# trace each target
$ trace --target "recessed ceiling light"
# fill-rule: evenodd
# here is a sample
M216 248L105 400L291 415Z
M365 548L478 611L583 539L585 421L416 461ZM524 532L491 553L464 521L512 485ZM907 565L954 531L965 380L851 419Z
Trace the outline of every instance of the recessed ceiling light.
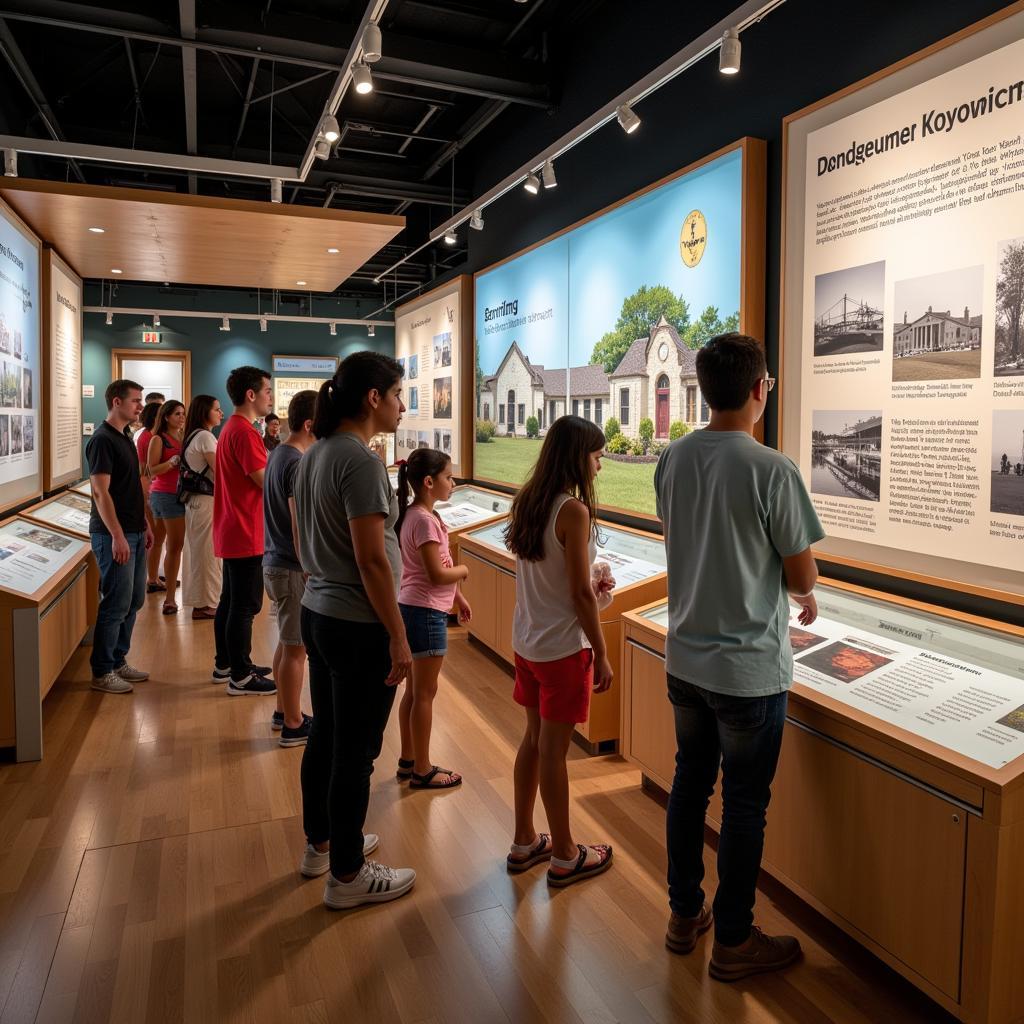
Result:
M112 268L111 273L115 275L119 275L123 273L123 270L118 268Z
M336 247L328 247L326 251L329 254L337 254L340 250Z
M298 280L297 282L296 280L296 285L302 287L306 286L307 282L304 280Z
M88 228L89 232L97 234L102 234L106 231L103 227L93 226Z

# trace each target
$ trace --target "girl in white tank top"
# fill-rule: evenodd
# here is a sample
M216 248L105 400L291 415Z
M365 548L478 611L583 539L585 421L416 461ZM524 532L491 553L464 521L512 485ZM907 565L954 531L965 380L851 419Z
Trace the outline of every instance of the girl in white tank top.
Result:
M595 479L604 449L604 435L599 427L577 416L563 416L550 426L533 472L515 498L506 530L506 543L517 559L513 641L516 669L514 700L526 709L527 725L515 765L515 836L507 861L508 871L519 872L549 860L548 884L559 888L603 872L611 865L612 849L607 843L587 846L574 842L569 825L568 780L565 759L575 726L588 718L591 689L600 693L611 685L612 672L600 623L599 607L615 584L607 574L602 580L592 573L595 555ZM552 834L537 834L532 815L539 787Z

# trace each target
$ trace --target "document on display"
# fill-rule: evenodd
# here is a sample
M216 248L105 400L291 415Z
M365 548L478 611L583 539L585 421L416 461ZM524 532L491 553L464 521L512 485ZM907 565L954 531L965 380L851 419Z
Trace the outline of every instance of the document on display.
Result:
M85 542L17 518L0 529L0 585L21 594L31 594L43 586L62 568L86 548Z

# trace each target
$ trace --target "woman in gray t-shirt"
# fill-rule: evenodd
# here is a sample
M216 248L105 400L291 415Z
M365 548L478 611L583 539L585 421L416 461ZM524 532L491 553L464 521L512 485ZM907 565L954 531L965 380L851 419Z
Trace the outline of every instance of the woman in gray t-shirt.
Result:
M300 871L309 877L329 872L323 902L337 909L394 899L411 889L416 877L412 869L393 869L364 858L377 846L377 836L363 834L374 759L379 755L397 684L410 672L412 659L397 601L402 561L394 528L399 508L384 465L368 446L377 433L394 433L405 410L401 397L403 367L394 359L372 352L358 352L346 358L318 395L312 433L319 439L301 459L294 483L300 561L308 579L302 604L301 633L308 654L313 721L302 763L303 820L308 843Z

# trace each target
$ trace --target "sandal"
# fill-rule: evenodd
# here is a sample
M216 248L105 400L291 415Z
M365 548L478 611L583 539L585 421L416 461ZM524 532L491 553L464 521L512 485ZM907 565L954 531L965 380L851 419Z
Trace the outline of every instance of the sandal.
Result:
M192 620L211 620L216 618L216 613L215 609L207 608L194 608L191 614Z
M547 874L548 885L554 887L565 887L585 879L604 872L611 866L613 854L612 846L605 844L595 844L588 847L577 843L579 854L575 866L564 874L555 874L553 868L549 868ZM591 849L605 856L590 866L586 866L587 854Z
M164 603L162 610L162 615L173 615L178 613L179 609L176 603Z
M428 773L421 775L415 772L411 772L410 788L427 789L442 789L453 788L462 784L462 778L451 770L434 765ZM446 781L433 781L439 776L446 776Z
M162 582L147 582L147 593L165 592L167 588Z
M506 859L507 871L511 873L519 873L527 870L536 864L550 859L552 852L552 847L550 835L545 833L540 833L537 842L527 854L516 857L511 851Z
M408 759L398 758L398 768L396 772L396 776L400 781L404 781L410 779L413 773L414 759Z

